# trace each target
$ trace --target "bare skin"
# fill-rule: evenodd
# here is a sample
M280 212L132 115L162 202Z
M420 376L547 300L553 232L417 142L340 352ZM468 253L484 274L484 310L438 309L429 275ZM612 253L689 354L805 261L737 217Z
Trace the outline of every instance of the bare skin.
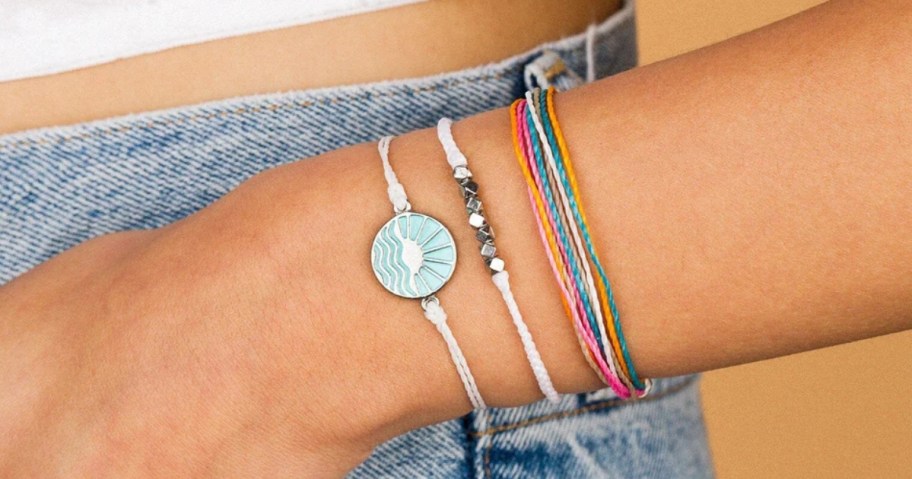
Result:
M464 414L470 407L442 342L413 302L392 298L375 282L364 255L376 230L390 215L375 145L358 145L262 173L203 211L160 230L117 234L82 244L0 288L0 390L17 392L0 396L0 474L4 477L99 477L216 476L337 477L356 465L379 441L410 429ZM662 377L755 361L912 328L912 118L911 6L905 1L858 2L834 0L788 19L712 47L630 71L557 96L557 107L580 178L594 235L618 296L621 319L638 372L647 377ZM516 295L560 392L581 392L601 387L581 357L537 238L522 179L511 150L507 112L496 110L457 123L454 134L472 162L509 265ZM496 288L478 287L489 280L480 261L463 261L441 295L486 401L495 406L526 404L540 397ZM423 130L395 139L390 156L414 203L451 226L460 250L475 246L458 200L433 131ZM352 211L363 215L364 223L326 221L324 234L307 233L310 222ZM333 274L339 264L363 264L346 283ZM334 191L343 180L361 193L339 197ZM419 171L433 178L417 182Z

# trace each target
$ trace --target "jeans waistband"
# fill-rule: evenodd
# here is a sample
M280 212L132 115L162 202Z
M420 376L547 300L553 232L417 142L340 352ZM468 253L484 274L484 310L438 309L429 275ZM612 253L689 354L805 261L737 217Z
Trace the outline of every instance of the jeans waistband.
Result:
M553 42L543 44L531 50L504 60L472 68L424 77L339 87L333 87L242 97L60 127L42 128L0 136L0 157L35 148L52 148L69 142L109 136L129 136L139 130L146 134L153 130L179 124L186 128L192 124L229 116L256 118L302 108L324 110L329 107L361 101L378 102L397 97L413 97L448 89L453 93L435 101L439 109L434 112L435 117L446 115L457 118L492 108L486 97L480 101L472 97L471 89L481 89L513 98L519 97L526 89L525 68L546 51L556 52L573 76L592 79L606 77L635 66L638 59L635 43L634 0L625 0L621 8L600 24L593 25L590 30ZM405 118L388 126L387 133L396 134L430 125L423 117L415 120ZM369 138L353 135L323 149L327 150Z
M586 32L540 46L507 59L482 66L427 77L236 98L61 127L44 128L0 136L0 284L81 241L107 232L157 227L176 221L211 203L254 174L268 168L353 144L434 125L441 116L459 118L507 105L526 91L526 81L574 82L585 76L605 77L637 65L634 1L627 0L619 11ZM566 69L550 68L561 61Z

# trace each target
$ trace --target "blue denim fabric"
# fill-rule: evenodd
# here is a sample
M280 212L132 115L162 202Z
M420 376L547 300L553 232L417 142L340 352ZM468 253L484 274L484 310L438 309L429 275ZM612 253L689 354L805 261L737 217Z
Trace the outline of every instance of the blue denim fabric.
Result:
M583 76L586 69L585 35L580 34L497 63L425 78L247 97L64 127L43 129L0 136L0 285L52 256L87 239L107 232L163 226L201 209L259 171L344 146L434 125L441 116L458 118L508 104L525 92L524 70L547 50L556 53L571 71ZM712 477L713 471L705 434L696 375L657 380L648 400L622 403L608 388L591 394L565 395L556 406L544 401L518 408L493 409L413 431L382 444L350 477L505 477ZM604 77L632 68L638 62L633 0L594 30L595 76ZM562 86L572 85L578 76L565 74L553 81Z

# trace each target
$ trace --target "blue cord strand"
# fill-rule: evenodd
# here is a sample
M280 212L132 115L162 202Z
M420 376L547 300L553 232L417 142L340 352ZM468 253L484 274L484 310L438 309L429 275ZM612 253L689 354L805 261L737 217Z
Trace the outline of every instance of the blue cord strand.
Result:
M540 90L539 113L547 138L553 152L560 180L565 188L574 217L578 225L580 225L586 247L596 267L599 276L606 289L609 305L622 354L628 366L632 382L636 388L642 390L645 386L636 375L621 327L612 289L602 266L594 249L586 223L582 220L574 193L563 165L564 160L561 154L558 142L556 140L548 111L547 97L546 90Z
M565 231L559 219L560 217L555 210L555 204L552 194L549 180L545 169L543 156L538 144L539 137L535 134L530 136L536 162L543 185L548 209L553 218L557 219L556 223L558 230L558 234L565 250L570 258L570 264L573 274L575 280L578 284L582 285L581 275L576 265L576 258L574 250L569 245ZM587 294L585 288L577 288L581 293L584 305L587 315L587 319L594 331L597 331L598 325ZM527 104L526 115L526 119L530 133L535 132L535 128L531 110ZM604 350L604 345L600 335L595 335L599 347Z

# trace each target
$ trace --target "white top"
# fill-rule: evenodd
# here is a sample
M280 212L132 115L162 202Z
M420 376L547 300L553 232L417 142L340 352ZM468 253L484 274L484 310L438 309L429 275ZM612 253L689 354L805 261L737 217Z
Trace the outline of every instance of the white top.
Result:
M299 25L417 2L425 0L104 0L0 0L0 81L5 81L57 73L169 48L233 36Z

